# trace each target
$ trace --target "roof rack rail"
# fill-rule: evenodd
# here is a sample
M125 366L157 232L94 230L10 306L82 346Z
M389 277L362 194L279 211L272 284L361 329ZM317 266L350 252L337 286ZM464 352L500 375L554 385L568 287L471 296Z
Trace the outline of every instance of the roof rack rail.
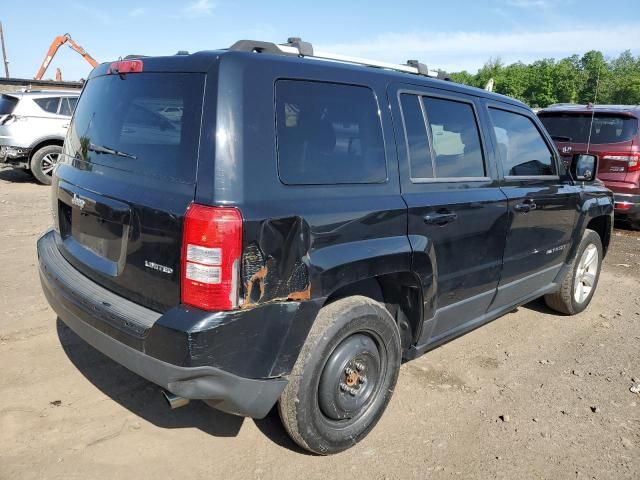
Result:
M430 70L425 64L421 63L417 60L408 60L406 64L396 64L340 54L336 54L327 52L315 51L311 43L302 41L300 37L290 37L285 44L278 44L270 42L251 40L239 40L229 47L229 50L237 51L252 52L315 58L315 59L335 61L391 70L431 77L449 80L448 76L443 72L436 70Z

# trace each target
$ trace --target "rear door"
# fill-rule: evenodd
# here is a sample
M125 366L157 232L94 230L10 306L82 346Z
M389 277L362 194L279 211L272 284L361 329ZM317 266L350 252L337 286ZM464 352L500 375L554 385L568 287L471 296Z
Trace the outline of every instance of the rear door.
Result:
M485 313L494 295L499 279L506 234L507 201L498 184L492 152L487 146L482 129L476 99L471 96L434 89L400 85L391 91L399 152L402 195L408 206L408 231L413 251L413 269L424 279L425 319L420 344L435 341L453 333Z
M180 261L183 214L194 198L198 158L205 75L200 73L176 73L144 72L93 77L87 82L77 106L65 141L63 159L57 170L53 185L54 190L53 203L59 248L68 261L92 280L125 297L158 311L164 311L180 302ZM167 106L180 107L182 114L168 118L162 113Z
M572 235L577 219L579 189L566 180L561 180L557 155L549 138L545 136L533 113L526 109L487 102L488 112L493 128L493 135L501 163L504 179L502 189L508 199L509 209L508 235L505 249L503 270L493 307L497 308L515 303L552 283L566 258L572 239Z

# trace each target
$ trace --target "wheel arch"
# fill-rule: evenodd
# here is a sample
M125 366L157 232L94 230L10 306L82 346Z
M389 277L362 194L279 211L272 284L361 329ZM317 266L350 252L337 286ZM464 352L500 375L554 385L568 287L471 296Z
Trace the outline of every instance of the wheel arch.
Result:
M323 307L343 298L356 295L364 296L381 303L389 312L396 321L400 333L402 349L405 350L414 345L420 336L423 316L423 306L421 282L417 275L409 270L398 272L381 274L353 281L334 290L326 299Z
M52 145L56 145L62 147L64 143L64 138L52 136L53 137L47 137L38 139L30 148L31 148L29 155L29 162L35 153L42 148L48 146Z
M606 256L610 242L611 238L612 231L612 227L613 223L610 215L601 215L592 218L587 222L586 228L595 231L599 236L601 240L603 249L603 255Z

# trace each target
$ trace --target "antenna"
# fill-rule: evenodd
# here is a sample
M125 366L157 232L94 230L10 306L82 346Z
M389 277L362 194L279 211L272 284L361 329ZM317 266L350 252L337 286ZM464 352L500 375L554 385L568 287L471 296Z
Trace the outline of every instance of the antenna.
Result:
M599 64L596 81L596 86L594 94L594 100L593 104L590 104L591 110L592 110L591 115L588 138L586 154L589 154L590 150L590 145L592 132L595 113L595 106L597 103L597 98L599 85L600 75L600 66Z

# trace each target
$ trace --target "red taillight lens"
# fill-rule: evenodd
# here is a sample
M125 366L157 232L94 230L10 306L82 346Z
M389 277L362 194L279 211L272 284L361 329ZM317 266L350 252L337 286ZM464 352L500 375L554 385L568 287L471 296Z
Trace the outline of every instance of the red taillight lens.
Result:
M182 269L181 290L182 302L205 310L230 310L238 306L238 286L239 266L242 249L242 216L238 209L231 207L215 207L193 204L188 209L185 217L182 250Z
M143 64L142 60L136 59L138 60L124 60L111 63L109 67L108 73L111 74L139 73L143 71Z
M614 207L617 210L629 210L633 205L632 203L628 202L615 202Z
M608 153L602 155L602 160L617 161L627 162L627 171L629 172L640 171L640 153Z

